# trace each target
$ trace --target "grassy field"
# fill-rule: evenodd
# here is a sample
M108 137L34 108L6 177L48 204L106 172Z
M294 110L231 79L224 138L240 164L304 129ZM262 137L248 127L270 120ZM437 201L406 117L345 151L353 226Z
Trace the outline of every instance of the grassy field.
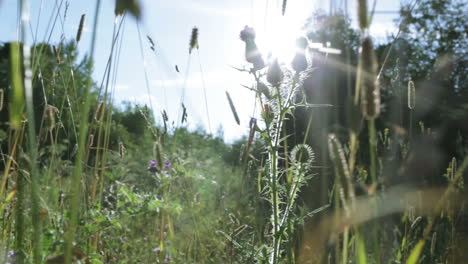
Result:
M352 28L350 20L342 14L315 13L308 22L308 35L297 39L297 51L292 61L281 61L264 55L257 46L255 29L248 26L240 30L240 41L245 42L245 64L235 68L252 79L250 84L239 89L250 89L259 115L239 117L236 100L226 91L226 101L232 112L234 122L250 117L249 134L231 143L225 143L221 130L216 135L200 129L189 129L187 121L192 115L182 102L179 116L171 120L164 109L159 120L152 105L138 105L115 101L117 70L125 37L122 25L128 19L139 20L144 9L137 0L116 0L114 31L106 69L100 81L92 78L101 1L96 0L95 13L81 16L75 39L53 39L39 43L29 27L30 10L25 0L19 0L18 42L0 43L0 135L1 151L0 220L1 226L0 259L2 263L239 263L372 263L450 263L457 264L468 263L468 198L464 186L468 176L468 131L467 40L465 19L467 4L462 1L413 0L401 7L397 33L383 43L376 43L370 33L374 12L372 5L365 0L357 0L358 29ZM86 19L91 26L91 47L85 57L78 48ZM68 4L61 0L48 20L63 24ZM198 29L194 28L189 39L189 55L198 48ZM155 49L154 41L149 36L142 49ZM287 12L288 1L282 0L282 12Z

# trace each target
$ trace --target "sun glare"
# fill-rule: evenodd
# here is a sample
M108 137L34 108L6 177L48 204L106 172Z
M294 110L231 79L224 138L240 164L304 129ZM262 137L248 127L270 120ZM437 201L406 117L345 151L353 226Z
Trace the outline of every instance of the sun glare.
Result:
M267 60L270 55L272 59L276 58L282 63L290 63L296 51L296 39L304 34L302 30L302 22L301 18L296 18L292 13L291 15L285 16L278 15L271 18L267 23L266 27L262 28L257 31L258 44L264 55Z

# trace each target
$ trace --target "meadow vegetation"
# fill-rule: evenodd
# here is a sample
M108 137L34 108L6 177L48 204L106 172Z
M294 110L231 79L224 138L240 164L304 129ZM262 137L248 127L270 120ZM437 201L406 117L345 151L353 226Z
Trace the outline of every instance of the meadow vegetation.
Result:
M315 13L306 23L307 36L297 38L298 50L291 63L264 57L255 42L256 30L247 26L240 30L240 41L245 42L245 66L239 65L238 70L251 77L251 83L238 89L250 89L260 115L251 117L249 134L231 143L224 142L222 128L213 135L202 129L188 129L187 122L191 115L182 104L180 117L168 117L166 112L155 113L152 106L115 102L115 83L121 45L125 40L121 25L127 19L139 19L143 10L138 0L116 0L116 20L106 71L100 81L92 78L96 28L101 1L96 0L96 13L83 16L75 39L37 41L37 35L30 40L26 4L18 0L22 15L18 27L21 37L18 42L0 43L0 222L1 226L0 261L4 263L289 263L426 263L468 263L468 222L466 189L468 158L468 111L466 2L456 0L414 0L401 7L397 34L377 44L369 32L374 12L367 0L358 0L358 29L352 28L350 19L342 14ZM85 18L94 21L91 49L86 56L80 56L78 47ZM54 14L61 21L66 18L66 1L61 0ZM239 120L235 102L227 92L226 104L230 105L235 121ZM188 51L199 48L197 41L198 30L193 30ZM147 49L155 49L153 40L148 37ZM156 122L156 114L162 114L161 122ZM283 13L289 9L283 0Z

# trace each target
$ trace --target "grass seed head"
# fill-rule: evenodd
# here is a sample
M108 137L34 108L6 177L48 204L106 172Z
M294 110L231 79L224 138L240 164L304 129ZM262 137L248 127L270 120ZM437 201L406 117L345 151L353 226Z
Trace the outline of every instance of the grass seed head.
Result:
M0 111L2 111L4 103L4 89L2 88L0 88Z
M433 257L435 254L436 242L437 236L437 232L434 232L432 236L431 243L430 252Z
M238 115L234 104L229 93L226 90L226 95L232 112L237 124L240 125L240 120Z
M416 99L415 96L416 96L415 91L415 86L413 81L411 79L408 83L408 108L412 110L413 109L415 108Z
M90 147L94 146L93 145L94 139L94 134L90 134L88 138L88 142L87 146Z
M97 121L101 121L103 117L104 113L104 101L100 101L97 107L94 115L94 119Z
M197 26L192 29L189 47L189 54L191 54L192 50L196 48L197 49L199 48L198 39L198 34L199 34Z
M61 61L59 51L56 47L55 45L52 46L53 50L54 56L56 60L57 64L61 64Z
M358 16L360 29L363 30L367 28L368 24L367 5L367 0L358 0Z
M85 14L82 14L80 21L79 26L76 37L76 42L78 43L80 41L84 25L85 19Z
M378 81L377 76L377 65L376 58L374 53L373 46L371 38L368 36L362 40L361 63L362 70L361 77L361 103L363 115L367 120L375 119L379 115L380 111L380 90Z

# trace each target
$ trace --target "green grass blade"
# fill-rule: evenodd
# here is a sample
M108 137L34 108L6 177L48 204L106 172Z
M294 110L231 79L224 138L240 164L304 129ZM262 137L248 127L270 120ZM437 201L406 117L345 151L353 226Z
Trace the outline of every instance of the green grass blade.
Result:
M416 264L418 261L423 249L425 245L425 240L420 240L413 249L406 263L407 264Z
M20 46L20 42L12 42L10 48L10 62L11 70L12 98L12 102L10 106L10 126L14 129L19 129L21 125L21 118L25 103L24 102L24 93L22 71L21 63Z

